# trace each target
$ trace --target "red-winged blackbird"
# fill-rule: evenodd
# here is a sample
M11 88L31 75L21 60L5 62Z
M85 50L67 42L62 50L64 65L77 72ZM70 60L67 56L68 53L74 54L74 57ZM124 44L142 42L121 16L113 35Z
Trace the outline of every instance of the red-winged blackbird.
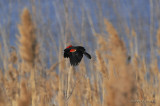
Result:
M68 46L65 50L64 48L64 58L69 58L70 60L70 64L74 66L78 65L80 62L83 56L83 53L87 58L91 59L90 53L89 55L87 52L86 52L84 47L80 46L73 46L72 45Z

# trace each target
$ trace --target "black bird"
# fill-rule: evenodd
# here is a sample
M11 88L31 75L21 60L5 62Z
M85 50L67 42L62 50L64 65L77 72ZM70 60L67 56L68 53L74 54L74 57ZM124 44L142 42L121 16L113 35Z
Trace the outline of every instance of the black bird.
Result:
M73 66L75 66L79 64L83 56L83 54L89 59L91 59L91 55L86 52L84 47L80 46L73 46L72 45L68 46L65 50L64 48L64 58L69 58L70 60L70 64Z

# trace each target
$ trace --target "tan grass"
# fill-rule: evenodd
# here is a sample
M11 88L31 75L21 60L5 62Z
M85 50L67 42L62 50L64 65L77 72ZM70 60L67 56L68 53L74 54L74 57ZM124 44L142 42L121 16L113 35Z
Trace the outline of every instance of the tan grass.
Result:
M157 31L157 36L156 34L157 39L157 43L158 51L157 51L160 55L160 27Z
M77 40L76 36L66 35L70 32L74 35L76 32L72 21L68 13L65 13L67 18L67 22L66 29L61 28L61 36L59 36L59 47L56 47L56 43L54 39L52 39L52 35L49 35L53 42L54 49L57 57L51 57L54 55L50 55L51 59L58 59L56 60L52 60L50 68L47 62L44 57L49 52L47 51L40 56L39 54L41 49L46 50L41 46L43 45L41 41L48 40L40 38L37 40L38 35L36 29L35 25L29 10L25 8L21 15L21 20L18 26L19 33L20 35L18 39L19 41L18 48L19 46L19 53L16 48L11 46L11 51L8 58L4 57L6 56L3 51L3 45L0 45L0 62L4 63L0 66L0 106L61 106L130 106L153 105L160 106L159 97L160 93L159 87L160 83L160 74L158 64L158 59L152 57L151 63L147 63L146 59L141 57L138 51L138 33L131 27L131 31L127 26L125 30L130 42L129 50L128 51L126 47L125 43L119 35L118 31L116 29L109 20L104 19L105 31L97 34L91 17L87 13L89 23L91 24L91 29L95 39L96 40L92 42L98 47L95 51L91 51L87 50L88 52L92 52L92 57L91 61L95 61L91 64L90 60L86 61L84 61L85 56L77 67L71 67L68 59L63 59L63 50L66 43L72 43L68 41L70 41L71 37ZM156 50L159 51L160 44L159 29L157 31L157 46ZM145 101L150 101L154 100L156 103L136 103L136 100ZM131 52L131 62L127 62L128 55L127 51ZM84 23L85 23L85 17L83 17L83 23L82 27L86 27ZM82 33L84 34L83 37L89 39L85 35L85 30L83 29ZM69 8L70 4L65 4L66 8ZM35 8L34 9L34 13L38 14ZM63 35L63 30L68 32ZM48 48L51 50L50 53L52 53L52 48ZM149 72L149 78L146 77ZM9 47L7 44L5 47ZM38 22L36 24L38 27ZM92 59L97 58L94 60Z
M30 81L32 92L32 105L35 106L36 104L36 93L35 76L35 60L38 53L37 46L38 48L37 44L36 37L35 27L32 21L31 15L30 14L28 10L28 9L25 8L22 13L21 18L21 24L18 25L19 32L21 36L20 37L19 39L20 43L20 47L19 45L20 51L20 53L22 60L28 64L30 68L30 72L31 76L30 77Z
M10 55L9 62L14 63L12 64L16 64L18 58L17 55L16 51L14 47L12 47L13 50Z
M21 85L21 89L20 92L21 90L20 97L20 98L18 102L18 106L30 106L31 104L31 95L30 91L27 90L26 81L22 81Z
M19 32L21 36L20 37L19 39L20 43L20 47L19 45L20 50L20 54L22 59L27 62L31 64L34 64L34 61L37 53L36 49L37 45L35 32L35 28L31 18L31 16L28 10L28 9L25 8L23 11L23 12L21 16L21 24L18 25Z
M119 37L117 32L110 22L109 21L105 19L105 21L106 29L109 35L108 47L111 53L111 55L109 59L108 57L109 65L109 70L111 74L110 75L109 80L104 80L103 84L105 89L104 93L106 93L104 97L104 104L108 104L110 106L117 106L121 105L125 106L134 105L134 102L133 104L129 102L135 98L134 93L135 95L135 89L136 89L134 77L134 71L131 66L126 64L127 57L126 50L125 46L123 42ZM119 75L115 76L115 74L116 73Z
M6 104L6 102L4 94L2 89L0 89L0 106L5 106Z

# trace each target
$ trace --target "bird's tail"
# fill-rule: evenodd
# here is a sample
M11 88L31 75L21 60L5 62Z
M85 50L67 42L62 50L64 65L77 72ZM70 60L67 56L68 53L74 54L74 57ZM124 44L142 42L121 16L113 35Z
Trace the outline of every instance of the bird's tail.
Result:
M87 58L91 59L91 55L86 52L84 52L84 54Z

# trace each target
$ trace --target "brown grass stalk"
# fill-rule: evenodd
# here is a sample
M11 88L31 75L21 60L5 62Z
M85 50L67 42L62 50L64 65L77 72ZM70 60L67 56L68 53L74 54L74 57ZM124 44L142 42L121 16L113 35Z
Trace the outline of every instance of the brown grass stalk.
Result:
M20 50L20 54L23 61L29 65L30 69L31 76L30 77L30 82L32 90L32 105L35 106L36 104L36 93L35 89L36 91L35 80L35 67L34 69L35 62L34 64L36 57L37 53L38 53L36 37L35 27L32 21L31 15L30 14L28 10L28 9L25 8L22 13L21 18L21 22L18 26L19 31L20 35L21 35L19 39L20 43L20 47L19 45Z
M37 51L37 47L36 49L37 45L36 36L35 27L32 21L31 16L28 10L28 9L25 8L22 13L21 18L21 22L18 26L19 31L20 35L21 35L19 39L20 43L20 47L19 45L20 50L20 54L22 59L26 62L32 65L34 64L34 61L36 57Z
M20 92L21 90L20 94L20 98L18 102L18 106L30 106L32 102L31 101L31 93L29 92L27 88L26 81L22 81L21 86Z
M157 36L157 43L158 51L157 51L160 56L160 28L158 28L156 38Z
M106 88L106 91L103 92L106 93L106 94L104 98L104 104L108 103L106 104L109 106L117 106L121 105L125 106L134 105L134 103L128 102L134 99L135 87L134 72L131 65L127 65L126 61L127 59L126 49L124 43L119 37L117 32L111 23L106 19L105 20L106 29L109 35L108 47L111 54L108 60L111 66L109 66L109 71L112 71L110 75L110 79L108 80L104 80L104 83L102 83L106 85L102 86ZM115 76L115 72L117 73L118 71L118 75L117 77L113 77Z
M8 20L8 25L5 19L4 24L0 25L0 100L0 106L77 106L142 106L142 105L146 106L151 105L160 106L160 73L159 69L160 39L160 28L154 29L153 25L147 26L149 21L139 20L141 18L139 17L135 19L130 13L130 23L126 23L122 16L118 16L118 11L115 9L120 9L119 2L108 1L116 12L117 20L111 20L115 22L112 24L110 20L105 19L103 24L103 17L101 3L97 0L95 6L98 6L98 10L94 9L95 13L100 12L93 21L94 14L90 8L85 9L88 4L78 1L81 10L75 9L74 3L70 0L59 3L59 1L53 2L56 15L55 20L49 16L50 15L50 9L44 8L42 12L41 9L36 9L41 5L36 5L38 2L34 0L31 3L33 7L32 14L35 16L31 16L29 9L24 9L21 14L21 19L18 25L19 35L16 44L19 48L17 52L17 47L12 45L12 41L9 41L14 37L10 37L10 27L12 27L12 20ZM88 59L84 55L78 66L74 67L70 65L69 59L63 57L63 49L70 44L78 46L84 46L87 52L91 53L92 58ZM147 32L141 28L144 24L145 28L151 28L151 33L149 33L152 37L147 38L146 34ZM155 11L152 18L158 19ZM156 4L155 8L158 12L158 4ZM128 62L128 55L132 57ZM155 2L150 2L153 7ZM60 6L63 2L65 5ZM156 34L152 33L157 30ZM107 15L110 15L109 10ZM78 15L80 11L81 15ZM118 27L114 27L115 24Z

